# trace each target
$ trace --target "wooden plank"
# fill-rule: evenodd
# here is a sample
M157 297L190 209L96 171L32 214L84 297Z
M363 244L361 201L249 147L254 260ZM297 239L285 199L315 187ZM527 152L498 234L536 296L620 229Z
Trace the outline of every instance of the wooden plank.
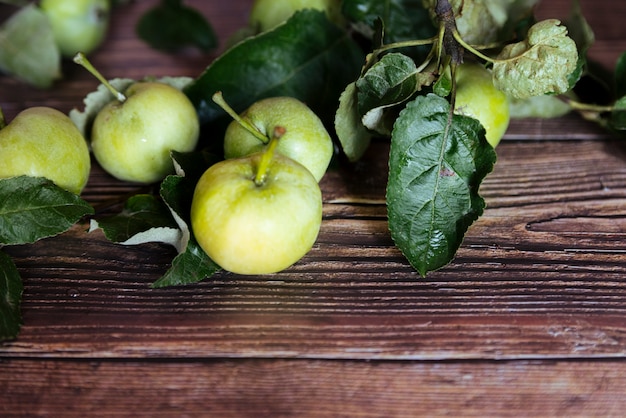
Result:
M506 362L484 363L465 362L441 363L419 362L299 361L263 360L203 362L192 360L171 363L86 361L82 362L12 360L0 364L0 413L3 417L38 416L82 417L89 416L120 416L319 417L414 417L418 416L579 417L621 417L625 409L626 363L589 361L573 362Z
M221 273L199 284L182 288L150 289L149 285L163 273L174 255L173 249L158 245L125 247L108 243L102 235L85 233L86 226L77 226L70 233L29 246L5 249L13 256L24 279L24 328L18 342L0 347L1 356L104 357L217 357L259 357L427 359L618 357L626 351L626 282L626 168L622 142L546 141L502 144L498 164L481 189L489 205L483 217L472 226L454 263L421 279L394 245L387 230L384 196L385 176L383 159L377 158L389 151L386 142L377 142L368 155L374 165L361 163L330 172L322 183L325 198L323 227L316 246L302 261L290 269L272 276L250 277Z

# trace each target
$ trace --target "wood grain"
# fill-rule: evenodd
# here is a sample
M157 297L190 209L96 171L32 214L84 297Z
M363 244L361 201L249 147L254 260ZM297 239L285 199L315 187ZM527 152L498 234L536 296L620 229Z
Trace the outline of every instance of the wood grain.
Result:
M12 360L2 366L15 376L12 385L6 387L0 412L6 418L21 416L17 411L23 410L22 400L30 399L32 415L47 416L63 411L63 417L105 416L268 417L382 417L451 416L478 417L490 416L513 417L617 417L623 414L626 365L599 361L563 362L530 361L485 363L462 362L458 363L329 361L257 360L201 362L193 360L169 363L88 361L70 363L52 360L32 361ZM147 399L152 402L136 402Z
M0 344L0 416L344 416L349 417L458 416L623 416L626 366L626 141L572 114L562 118L515 120L498 150L498 163L480 188L488 206L483 216L471 227L452 264L421 278L396 248L388 232L384 201L389 147L385 140L376 141L362 162L336 166L323 178L324 218L318 242L305 258L285 272L264 276L239 276L224 272L195 285L162 289L150 287L167 269L175 254L172 248L156 244L127 247L109 243L99 232L87 233L87 219L64 234L29 245L3 248L15 261L24 283L22 332L17 340ZM106 76L139 78L145 75L197 75L225 48L207 56L188 51L175 57L150 50L134 36L134 21L151 2L132 2L115 11L109 39L91 59ZM0 78L0 105L9 119L25 107L44 104L69 112L98 82L72 62L63 64L66 78L49 90L36 90L6 76ZM608 67L625 48L624 2L582 0L582 6L598 37L592 54ZM144 189L112 179L95 164L84 196L102 215L114 211L126 197ZM188 1L209 17L224 41L246 22L250 1L212 2ZM541 15L564 16L570 1L541 2Z

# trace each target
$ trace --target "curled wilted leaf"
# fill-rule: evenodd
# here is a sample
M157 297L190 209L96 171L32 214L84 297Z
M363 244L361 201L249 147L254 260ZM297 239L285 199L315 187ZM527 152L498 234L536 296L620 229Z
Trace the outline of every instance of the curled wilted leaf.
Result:
M334 124L336 133L341 145L342 149L349 160L354 162L361 158L369 146L371 141L371 135L364 126L359 113L357 104L356 83L349 84L341 95L338 109L335 118Z
M560 21L555 19L549 19L537 23L531 27L525 40L505 47L498 56L493 68L493 80L496 87L514 98L524 98L546 94L559 94L568 91L571 87L569 77L577 68L578 56L577 46L573 40L568 37L566 28L560 25Z
M448 0L454 13L457 28L462 38L468 43L483 45L494 42L500 39L503 31L528 14L537 0ZM437 19L434 10L438 0L422 0L425 7L429 8L433 20Z

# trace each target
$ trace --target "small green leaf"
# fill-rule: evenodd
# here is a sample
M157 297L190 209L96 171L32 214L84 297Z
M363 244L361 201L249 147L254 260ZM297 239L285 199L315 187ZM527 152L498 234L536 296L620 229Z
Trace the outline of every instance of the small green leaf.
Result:
M22 176L12 178L0 179L0 244L13 245L29 243L67 231L71 226L84 216L94 212L93 208L78 196L55 185L52 181L42 178Z
M358 108L363 120L363 124L369 129L384 135L390 135L393 122L386 119L386 111L393 107L406 101L425 86L431 85L435 79L433 71L418 71L413 59L401 53L389 53L367 71L356 83L358 94Z
M169 270L160 278L152 284L152 288L159 288L171 286L187 285L196 283L210 277L222 269L211 260L192 237L189 241L184 252L175 257Z
M318 10L306 9L295 13L289 20L273 29L236 44L213 62L185 91L195 105L203 125L218 122L225 126L232 120L222 108L213 102L212 97L216 91L222 91L225 99L239 113L261 98L277 96L290 96L302 100L326 123L332 123L339 98L346 85L358 77L364 60L363 52L348 34L329 21L324 13ZM218 132L215 137L221 138Z
M348 85L340 98L340 102L335 119L335 130L343 151L349 161L354 162L360 159L370 145L372 135L366 130L361 120L357 105L357 100L356 84L353 82Z
M113 242L125 245L136 245L151 242L162 242L178 248L181 240L181 233L167 206L155 196L146 194L139 194L128 199L123 209L119 214L96 221L92 219L90 232L97 228L102 229L106 238Z
M530 28L526 40L513 44L505 46L498 56L493 68L493 79L495 87L515 98L524 98L546 94L559 94L570 90L570 75L577 69L578 59L578 54L575 42L567 36L567 30L557 19L549 19L537 23Z
M162 0L160 4L147 11L139 20L136 27L137 35L153 48L167 52L174 52L188 46L195 47L204 52L209 52L217 46L217 37L211 25L202 14L195 9L184 5L181 0Z
M8 19L0 28L0 71L8 73L22 80L39 88L49 88L53 82L61 77L61 57L59 49L55 42L51 26L46 15L33 4L22 8Z
M400 53L389 53L382 57L380 61L373 65L357 82L359 112L363 115L374 109L399 104L407 100L414 94L425 86L432 84L434 80L434 74L430 72L419 72L412 58Z
M430 94L426 96L419 96L402 111L394 126L389 161L389 178L387 188L387 202L390 233L395 243L415 269L424 276L428 272L442 267L451 261L462 242L466 230L483 212L485 204L478 191L482 179L492 170L496 157L495 150L486 142L484 129L476 119L455 114L450 122L450 106L447 100L436 95Z
M0 341L14 339L18 335L21 325L21 310L20 308L23 289L23 285L17 269L11 258L0 250Z

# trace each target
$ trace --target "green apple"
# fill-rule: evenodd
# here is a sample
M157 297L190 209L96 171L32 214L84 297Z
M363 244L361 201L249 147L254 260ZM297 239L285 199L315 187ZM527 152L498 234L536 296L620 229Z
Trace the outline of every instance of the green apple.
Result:
M186 95L174 87L159 82L138 82L131 85L124 93L126 101L115 100L106 105L96 116L91 131L91 147L96 160L108 173L121 180L142 183L151 183L161 180L167 175L173 172L173 163L170 156L170 151L187 152L195 149L199 135L199 122L195 108Z
M245 156L258 152L263 149L269 141L268 135L277 127L283 127L286 132L281 138L278 147L278 152L300 163L310 170L314 177L319 181L325 173L331 160L334 150L332 139L319 117L304 103L292 97L274 97L256 101L249 108L238 116L253 129L246 128L239 120L232 121L227 128L224 138L224 154L226 159ZM256 135L255 130L261 135Z
M122 93L118 91L92 66L83 53L78 53L74 58L75 62L83 66L97 78L116 98L104 106L97 114L93 122L90 138L93 155L105 171L121 180L146 184L160 181L174 170L171 151L189 152L194 150L198 142L200 129L198 116L193 104L183 92L172 86L159 82L137 82L132 84Z
M311 249L319 233L322 217L322 200L320 188L316 180L306 168L291 159L273 151L271 143L268 149L249 156L226 160L213 165L204 173L196 185L191 208L191 226L196 240L209 257L225 270L240 274L269 274L284 270L298 261Z
M481 122L485 129L487 141L494 147L498 145L507 130L510 118L509 109L509 101L506 94L494 87L490 71L478 63L468 62L458 66L456 73L456 90L455 113L473 117Z
M0 178L8 178L23 175L34 177L45 177L52 181L58 186L79 195L88 181L90 170L90 155L86 141L69 117L55 109L47 107L32 107L21 112L7 125L3 127L5 119L0 115Z
M342 24L341 7L339 0L255 0L252 7L250 15L250 25L259 31L262 32L272 29L292 16L296 11L308 8L320 10L325 12L330 20L338 24Z
M48 16L56 43L64 57L71 57L78 52L89 53L99 46L105 37L108 27L110 7L109 0L41 0L40 9Z

